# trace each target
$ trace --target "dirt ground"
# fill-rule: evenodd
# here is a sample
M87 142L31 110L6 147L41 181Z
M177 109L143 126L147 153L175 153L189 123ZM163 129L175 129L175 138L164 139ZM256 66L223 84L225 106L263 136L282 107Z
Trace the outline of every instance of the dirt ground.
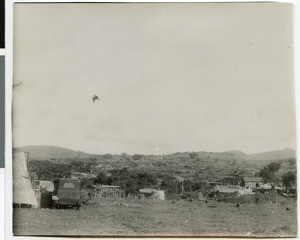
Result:
M295 204L289 206L278 204L242 204L237 208L236 204L226 203L221 203L212 201L207 203L196 201L192 202L186 201L170 201L127 199L109 200L111 199L96 199L83 206L80 210L70 209L14 209L14 235L77 235L126 236L141 235L164 236L170 235L175 236L226 236L271 237L277 236L294 237L297 235L296 206ZM286 211L287 206L290 210Z

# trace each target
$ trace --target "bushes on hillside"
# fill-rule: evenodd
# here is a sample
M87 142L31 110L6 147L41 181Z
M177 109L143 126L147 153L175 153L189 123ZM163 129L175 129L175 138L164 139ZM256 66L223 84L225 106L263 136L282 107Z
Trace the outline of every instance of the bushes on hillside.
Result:
M28 168L29 172L35 172L40 180L49 180L53 181L57 178L69 178L71 175L71 169L70 165L66 164L55 163L48 161L39 161L31 160L33 161L29 161Z
M121 169L116 169L112 170L111 175L109 176L102 172L100 172L95 180L95 184L114 185L121 186L125 191L125 195L132 194L137 194L141 188L152 186L157 184L157 182L155 178L152 174L144 172L129 171L126 167Z
M284 174L283 173L282 180L283 184L286 188L286 189L289 193L294 186L295 189L296 183L296 173L292 172L288 172Z

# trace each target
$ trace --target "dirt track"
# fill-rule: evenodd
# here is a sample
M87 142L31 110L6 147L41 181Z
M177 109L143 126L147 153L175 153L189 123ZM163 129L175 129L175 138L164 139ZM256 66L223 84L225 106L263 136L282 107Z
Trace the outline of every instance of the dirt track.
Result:
M288 206L292 210L286 211L287 206L275 204L241 204L238 209L235 204L212 202L207 204L200 202L176 201L178 202L146 200L126 199L113 200L105 199L97 199L84 206L79 210L67 209L58 210L56 209L42 209L38 210L30 209L14 209L14 235L111 235L172 235L207 236L211 235L234 236L259 236L263 237L272 236L281 236L292 237L297 235L296 209L296 205Z

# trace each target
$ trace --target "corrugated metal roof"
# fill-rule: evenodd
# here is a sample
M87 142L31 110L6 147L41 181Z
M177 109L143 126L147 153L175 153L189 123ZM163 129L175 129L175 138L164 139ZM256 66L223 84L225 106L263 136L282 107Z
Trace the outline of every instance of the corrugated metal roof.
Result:
M143 188L145 189L140 189L140 192L143 193L152 193L156 190L152 188Z
M121 186L109 185L96 185L96 187L100 187L111 188L121 188Z
M222 193L234 193L238 191L238 186L223 186L217 185L216 187L215 185L215 190L216 190Z
M263 179L260 177L244 177L244 181L247 182L263 182Z

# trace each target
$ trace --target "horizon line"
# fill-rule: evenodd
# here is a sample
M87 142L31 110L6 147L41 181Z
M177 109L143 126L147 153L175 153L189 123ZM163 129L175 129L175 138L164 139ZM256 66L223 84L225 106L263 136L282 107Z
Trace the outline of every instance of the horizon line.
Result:
M219 154L222 153L229 153L235 151L237 151L243 153L247 155L251 155L265 153L277 151L287 150L291 150L296 152L297 154L297 150L293 148L289 147L286 147L281 149L269 150L260 152L248 153L245 152L241 150L235 149L228 150L224 151L217 151L201 150L181 151L166 153L141 153L135 152L137 153L131 153L131 154L126 152L114 153L104 152L106 153L92 153L81 150L75 150L71 148L67 147L63 147L55 145L47 145L41 144L43 145L32 145L14 146L13 145L12 150L17 148L32 147L55 147L73 151L77 152L81 152L86 154L97 155L103 155L107 154L116 155L120 155L124 154L131 155L139 154L144 155L152 155L156 156L169 155L180 153L202 152Z

